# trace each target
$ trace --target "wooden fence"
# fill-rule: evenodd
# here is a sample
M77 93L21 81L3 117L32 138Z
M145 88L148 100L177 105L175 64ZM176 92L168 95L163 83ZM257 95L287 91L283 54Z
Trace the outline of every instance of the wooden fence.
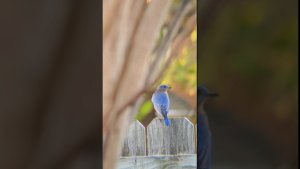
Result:
M145 127L138 121L134 121L130 126L125 139L122 151L122 155L119 161L118 169L130 169L171 168L175 168L196 169L196 137L195 126L186 118L170 118L170 126L165 126L163 120L157 117L158 118L153 119L149 125Z

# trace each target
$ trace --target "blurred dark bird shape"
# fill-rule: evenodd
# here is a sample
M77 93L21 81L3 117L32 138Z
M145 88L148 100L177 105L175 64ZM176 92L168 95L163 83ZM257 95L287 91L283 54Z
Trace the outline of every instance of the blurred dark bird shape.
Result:
M204 86L198 86L197 91L197 110L198 114L197 119L197 166L198 169L210 169L211 165L211 132L209 128L209 125L205 110L204 109L204 105L207 99L208 98L218 96L218 94L216 93L211 92Z

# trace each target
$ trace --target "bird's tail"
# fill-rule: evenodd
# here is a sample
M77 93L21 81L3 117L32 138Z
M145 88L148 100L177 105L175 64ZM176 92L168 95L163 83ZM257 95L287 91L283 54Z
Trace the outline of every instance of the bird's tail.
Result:
M164 122L166 126L169 126L170 124L170 122L167 115L169 113L164 109L162 109L162 114L164 118Z
M170 125L170 121L169 121L168 117L164 117L164 122L166 126L169 126Z

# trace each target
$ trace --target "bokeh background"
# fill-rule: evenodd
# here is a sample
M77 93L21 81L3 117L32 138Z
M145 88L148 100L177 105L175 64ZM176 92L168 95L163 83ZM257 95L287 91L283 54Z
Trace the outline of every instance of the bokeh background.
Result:
M192 123L196 124L196 87L197 79L196 47L196 23L193 31L189 37L188 42L184 44L180 53L171 63L163 75L159 80L157 84L169 84L172 88L168 91L171 102L170 104L170 108L173 112L177 111L177 115L176 113L175 116L182 117L187 117ZM152 119L156 117L154 111L155 113L151 100L152 95L155 89L154 87L150 92L146 94L144 102L140 108L139 112L135 118L140 121L146 126L150 123Z
M197 12L197 4L196 0L189 1L177 0L173 0L170 11L169 18L174 17L175 11L179 9L179 7L182 2L186 2L191 4L192 8L189 13L185 17L183 22L181 23L179 33L178 31L177 36L182 36L183 33L186 36L178 46L180 46L176 49L172 48L170 50L176 51L176 54L171 58L170 62L160 78L158 78L154 86L147 92L145 94L142 105L140 106L139 111L136 116L136 119L140 121L143 125L147 126L155 117L155 111L152 104L151 99L153 93L158 85L163 84L167 84L172 87L168 92L171 101L170 105L170 109L175 117L187 117L192 123L196 124L196 96L197 74L197 22L196 18ZM161 35L159 36L164 36L165 32L165 26L161 27ZM168 20L165 25L169 25Z
M271 169L293 169L298 168L298 54L298 1L294 0L279 1L263 0L245 0L241 1L233 0L229 1L205 0L198 3L198 75L198 83L206 85L210 89L219 93L219 97L209 101L206 106L213 138L213 168L218 169L228 168Z

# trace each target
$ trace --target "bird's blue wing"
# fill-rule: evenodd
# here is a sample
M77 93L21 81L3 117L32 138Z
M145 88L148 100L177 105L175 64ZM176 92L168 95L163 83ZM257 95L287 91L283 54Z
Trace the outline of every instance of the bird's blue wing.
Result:
M162 93L157 92L153 94L152 99L151 99L153 104L156 111L162 114L164 114L168 113L169 109L169 99L167 94L163 93Z
M161 104L160 107L161 114L165 117L167 116L168 110L168 106L165 104Z
M170 124L169 120L167 116L169 109L169 99L167 93L161 92L155 92L153 95L151 100L152 100L155 110L164 117L164 121L166 126L169 126Z

